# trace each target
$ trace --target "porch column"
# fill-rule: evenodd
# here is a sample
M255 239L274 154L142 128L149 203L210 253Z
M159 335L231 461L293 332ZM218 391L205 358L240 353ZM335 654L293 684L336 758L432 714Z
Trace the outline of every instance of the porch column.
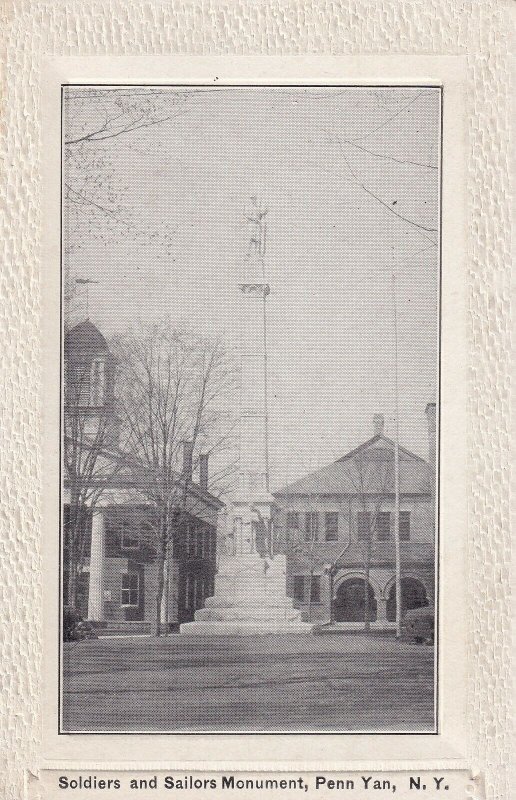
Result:
M377 622L387 622L387 599L382 597L377 599Z
M105 535L104 516L103 511L96 509L92 516L91 546L88 609L88 619L95 621L103 621L104 616L103 580L104 576L104 543Z

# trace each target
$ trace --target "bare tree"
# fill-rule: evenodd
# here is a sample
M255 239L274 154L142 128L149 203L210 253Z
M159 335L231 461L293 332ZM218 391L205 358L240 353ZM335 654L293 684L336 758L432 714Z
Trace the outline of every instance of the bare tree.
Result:
M319 516L318 507L313 497L309 496L308 501L302 512L294 511L288 499L283 509L286 514L286 528L285 545L287 556L294 557L302 566L308 570L309 583L308 594L308 620L311 620L313 596L313 579L317 562L316 545L318 541L319 527ZM295 527L288 523L291 514L295 514L297 523Z
M195 513L196 502L203 503L192 483L192 474L200 453L219 454L224 453L228 456L212 480L212 491L225 492L234 462L229 458L233 441L233 421L228 412L229 400L234 385L234 373L229 359L220 342L204 339L187 330L173 328L167 320L145 326L139 324L111 344L117 359L117 407L121 422L121 446L131 457L137 494L153 507L155 523L147 526L148 543L156 553L158 581L156 595L155 634L159 635L162 629L162 603L167 575L167 566L179 538L188 534L191 518ZM186 446L186 470L181 466Z
M124 88L68 87L63 95L64 108L63 175L64 275L64 296L65 306L72 304L75 289L69 267L85 243L95 239L101 245L111 247L114 241L131 239L135 245L152 249L152 257L156 260L174 260L175 227L163 220L158 224L149 224L144 207L129 196L129 192L120 167L120 159L124 153L134 162L146 154L152 145L145 141L145 131L156 126L170 124L186 113L190 95L184 92L148 87Z
M369 583L372 548L374 537L378 530L379 516L386 498L392 493L393 475L393 455L384 448L359 452L349 460L347 467L348 476L355 490L363 514L362 519L361 540L363 547L364 591L364 632L370 632L371 615ZM328 572L330 581L330 623L334 618L333 579L339 568L340 560L350 544L346 544L345 548L341 551L329 566Z
M123 467L123 459L113 447L116 428L116 422L109 408L102 404L102 399L93 396L96 390L92 382L92 362L87 360L80 363L68 362L65 380L65 393L63 455L65 483L69 490L68 514L64 526L64 540L66 551L66 565L68 573L67 594L66 600L69 605L77 606L78 579L83 569L86 556L91 516L100 499L113 480Z

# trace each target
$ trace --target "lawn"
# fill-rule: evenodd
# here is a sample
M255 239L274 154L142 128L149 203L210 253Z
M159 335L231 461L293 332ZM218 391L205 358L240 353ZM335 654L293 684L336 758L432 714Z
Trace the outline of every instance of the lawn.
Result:
M186 731L267 731L432 732L434 724L434 648L398 642L392 637L347 634L320 636L207 637L174 635L164 638L107 638L63 645L63 731L121 731L163 732Z

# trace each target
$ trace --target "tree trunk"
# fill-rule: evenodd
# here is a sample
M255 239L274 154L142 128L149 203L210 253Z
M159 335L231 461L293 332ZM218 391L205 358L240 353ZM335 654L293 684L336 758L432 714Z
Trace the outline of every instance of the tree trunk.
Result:
M67 605L77 608L77 572L74 553L70 543L69 544L68 575L67 598Z
M330 619L329 618L330 625L334 623L334 610L333 587L334 583L333 576L333 570L334 569L330 568L329 575L329 585Z
M309 579L309 588L308 609L308 621L311 621L312 599L312 585L313 573L313 569L310 570Z
M163 596L164 584L165 552L164 548L161 547L157 555L157 566L158 578L156 596L156 615L154 629L154 636L161 636L161 609Z
M79 564L79 544L81 540L81 536L83 532L81 528L82 521L80 496L76 488L72 488L70 502L68 523L64 529L64 543L67 547L68 551L68 579L67 604L75 608L77 607L77 591Z
M369 580L370 572L371 544L371 533L369 536L366 547L366 552L365 567L364 571L365 575L364 586L364 631L369 634L370 630L371 613L370 602Z

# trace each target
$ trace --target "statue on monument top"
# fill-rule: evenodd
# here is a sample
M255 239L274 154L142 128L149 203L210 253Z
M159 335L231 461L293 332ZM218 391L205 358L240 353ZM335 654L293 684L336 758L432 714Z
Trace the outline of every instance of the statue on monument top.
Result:
M260 207L256 196L253 196L244 211L244 215L248 223L250 231L250 238L248 254L248 258L263 258L265 251L265 219L268 209L264 207Z

